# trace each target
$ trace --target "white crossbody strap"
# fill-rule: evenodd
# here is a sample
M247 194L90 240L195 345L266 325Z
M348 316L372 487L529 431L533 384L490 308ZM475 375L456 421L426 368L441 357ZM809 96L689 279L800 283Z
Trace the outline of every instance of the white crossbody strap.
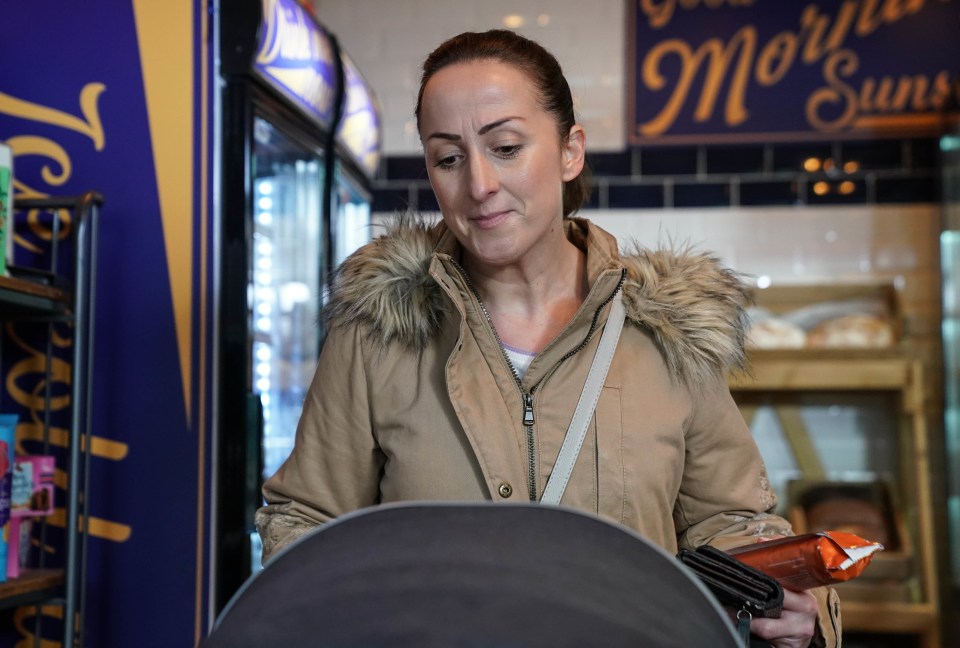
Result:
M540 501L545 504L559 504L577 459L596 406L618 342L625 317L625 311L619 291L612 302L610 312L593 361L589 371L580 397L554 467Z

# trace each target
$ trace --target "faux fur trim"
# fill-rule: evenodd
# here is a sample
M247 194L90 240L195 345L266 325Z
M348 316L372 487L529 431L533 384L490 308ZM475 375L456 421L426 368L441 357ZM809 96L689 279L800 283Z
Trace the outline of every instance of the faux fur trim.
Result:
M651 332L672 374L688 384L702 384L732 369L743 369L745 362L744 342L747 325L746 307L750 300L747 288L736 273L726 267L714 256L688 248L677 250L649 250L636 246L620 259L627 269L628 278L623 287L624 301L628 317Z
M431 335L438 329L444 307L444 299L441 289L429 273L431 258L439 238L437 229L411 215L396 218L386 233L361 248L345 260L333 275L325 318L332 324L361 323L385 345L395 341L414 348L423 348Z
M704 384L730 369L743 367L748 291L737 275L712 255L687 248L676 250L663 249L654 251L635 246L619 259L629 272L623 288L627 317L650 332L664 357L672 376L689 385ZM395 341L415 349L423 348L441 323L446 298L428 270L442 230L416 218L400 217L382 235L353 254L339 268L332 283L326 315L332 325L352 323L361 324L384 345Z

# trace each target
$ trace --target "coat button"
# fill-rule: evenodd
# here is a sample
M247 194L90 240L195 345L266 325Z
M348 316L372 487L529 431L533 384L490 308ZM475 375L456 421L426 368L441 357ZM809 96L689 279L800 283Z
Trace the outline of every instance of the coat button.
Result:
M498 491L501 497L505 498L509 498L512 494L513 490L511 485L507 483L502 483L499 487Z

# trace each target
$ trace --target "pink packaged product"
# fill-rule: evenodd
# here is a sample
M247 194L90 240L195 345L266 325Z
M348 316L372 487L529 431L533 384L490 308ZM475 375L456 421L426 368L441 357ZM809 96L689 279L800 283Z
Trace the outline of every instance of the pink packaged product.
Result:
M8 522L8 548L6 570L7 578L18 578L29 565L31 553L32 531L33 520L28 517L12 517Z
M31 534L32 522L30 518L48 515L54 512L54 494L55 460L53 456L15 457L12 477L11 500L11 508L8 532L9 545L6 560L6 573L8 578L17 578L29 563L31 548Z
M15 458L14 463L11 493L11 517L32 517L50 515L54 509L54 494L55 460L53 456L21 456Z

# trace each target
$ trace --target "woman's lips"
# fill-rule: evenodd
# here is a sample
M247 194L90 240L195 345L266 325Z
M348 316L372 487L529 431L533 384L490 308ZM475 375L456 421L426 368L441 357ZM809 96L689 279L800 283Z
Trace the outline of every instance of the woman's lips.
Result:
M471 219L471 222L480 229L491 229L495 227L505 220L510 212L508 211L501 211L483 215L479 215Z

